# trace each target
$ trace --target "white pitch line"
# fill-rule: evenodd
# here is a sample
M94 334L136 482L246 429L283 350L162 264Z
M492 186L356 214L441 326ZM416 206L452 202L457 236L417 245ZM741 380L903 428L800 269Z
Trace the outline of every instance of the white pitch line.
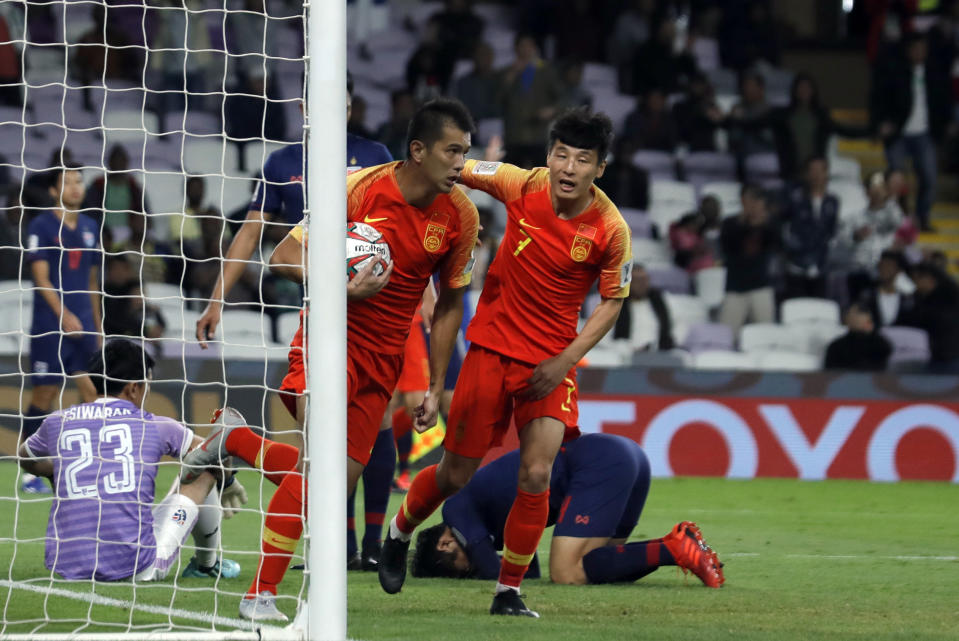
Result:
M773 556L783 558L838 560L878 559L885 560L950 562L959 561L959 556L912 555L837 555L815 554L792 554L776 555L751 552L734 552L721 554L721 558L766 557Z
M31 584L6 580L0 580L0 587L7 587L13 589L21 589L42 594L48 594L87 602L92 604L109 606L178 618L204 622L210 624L252 630L252 624L248 621L175 608L152 605L146 605L91 593L82 593L60 588L37 586Z

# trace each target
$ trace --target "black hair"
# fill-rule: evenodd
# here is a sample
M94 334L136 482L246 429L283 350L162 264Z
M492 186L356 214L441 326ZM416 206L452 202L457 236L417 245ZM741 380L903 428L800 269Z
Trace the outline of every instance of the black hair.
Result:
M806 82L811 86L812 94L810 101L810 106L813 111L819 111L822 109L820 100L818 84L811 74L804 71L800 71L795 75L791 86L790 95L790 104L793 108L798 105L797 92L798 94L798 88L801 83Z
M70 159L65 159L61 155L61 161L57 166L53 166L48 169L48 184L50 188L57 189L61 182L62 176L69 171L80 171L84 165Z
M613 124L609 117L601 112L592 112L586 107L579 107L566 110L557 117L550 125L547 148L547 155L558 141L575 148L596 150L598 163L604 163L611 145L613 130Z
M127 339L118 338L108 340L101 350L97 350L88 363L87 370L95 387L100 394L117 395L131 382L143 382L151 376L155 363L154 359L144 350L143 346Z
M893 249L887 249L882 251L879 259L880 261L887 260L894 261L900 271L906 271L907 266L904 255L901 251Z
M428 101L419 107L410 121L407 131L407 149L414 140L418 140L428 147L442 138L444 126L452 125L464 132L471 133L475 131L474 121L467 108L459 100L448 98L438 98Z
M804 173L808 171L812 164L816 162L823 162L826 166L828 170L829 167L829 163L828 159L825 155L819 154L814 154L806 159L803 165Z
M761 200L765 202L767 198L767 195L764 189L758 184L751 182L747 182L742 185L740 193L741 197L749 196L755 199Z
M468 576L470 571L463 572L455 568L450 553L437 550L437 544L447 527L444 522L419 531L410 570L414 577L423 578L464 578Z

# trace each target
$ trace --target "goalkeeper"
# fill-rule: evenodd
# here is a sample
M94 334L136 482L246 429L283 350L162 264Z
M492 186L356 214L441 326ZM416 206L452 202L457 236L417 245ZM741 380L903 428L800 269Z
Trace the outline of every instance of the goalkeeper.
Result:
M29 473L54 479L55 492L46 532L45 567L67 580L121 580L152 581L165 579L176 562L186 536L192 532L197 550L182 576L235 578L240 572L239 563L217 557L220 544L220 522L224 511L218 501L230 506L225 515L246 501L245 491L235 479L219 494L214 474L206 471L185 483L176 482L163 500L153 506L155 482L159 461L164 455L178 457L203 442L193 431L174 419L154 415L143 410L155 361L136 343L123 339L111 340L91 358L88 371L100 397L91 402L78 404L50 415L19 448L20 466Z
M663 538L625 543L641 515L650 485L650 468L646 455L635 441L611 434L588 434L565 444L554 461L550 484L548 525L555 525L548 559L551 581L564 584L633 582L664 566L678 566L697 575L708 587L719 588L725 579L717 555L706 545L696 524L685 521L678 524ZM497 550L503 549L504 531L516 490L521 451L514 450L480 469L461 491L446 500L442 509L443 522L420 532L410 569L415 577L498 579L501 563ZM533 562L526 577L539 577L538 563Z

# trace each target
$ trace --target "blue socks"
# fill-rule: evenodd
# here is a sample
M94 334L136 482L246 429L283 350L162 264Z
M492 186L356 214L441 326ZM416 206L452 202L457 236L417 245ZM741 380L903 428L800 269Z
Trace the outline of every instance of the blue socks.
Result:
M675 565L675 561L661 539L618 545L601 547L591 551L583 557L583 566L589 583L593 584L623 582L633 582L651 573L661 566L668 565Z

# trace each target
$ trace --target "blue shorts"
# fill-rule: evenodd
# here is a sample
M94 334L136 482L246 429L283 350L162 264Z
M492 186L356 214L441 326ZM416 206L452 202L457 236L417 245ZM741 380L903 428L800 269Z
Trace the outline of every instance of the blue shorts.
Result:
M586 538L598 537L627 538L639 520L650 487L650 467L647 457L637 443L624 437L605 435L599 440L588 434L563 445L570 482L558 516L553 535Z
M34 386L60 384L64 374L72 374L77 372L86 371L91 356L97 351L97 338L95 334L86 332L75 338L53 333L32 338L30 350L31 372L31 382Z

